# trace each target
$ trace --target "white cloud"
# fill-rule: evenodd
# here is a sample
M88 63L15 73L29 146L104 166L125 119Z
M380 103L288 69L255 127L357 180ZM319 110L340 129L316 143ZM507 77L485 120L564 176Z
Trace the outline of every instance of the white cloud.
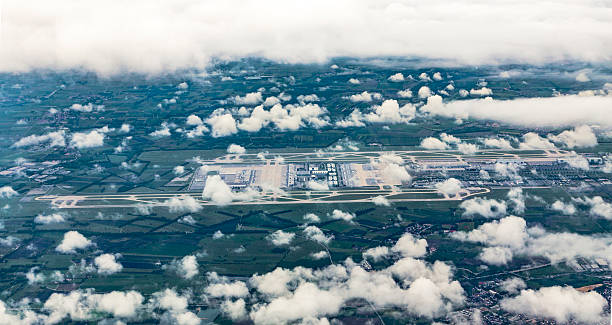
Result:
M182 258L181 260L175 261L173 265L180 276L186 279L190 279L199 274L197 258L193 255L189 255Z
M507 311L532 316L552 319L559 323L566 323L572 320L581 323L586 323L593 324L605 321L604 316L606 312L607 302L601 295L594 291L588 292L581 292L571 287L566 287L554 286L552 287L544 287L537 290L522 290L518 296L504 299L500 302L500 306Z
M60 131L50 132L46 134L42 135L32 135L22 138L13 144L13 147L17 147L17 148L40 144L49 142L51 147L58 146L65 146L65 131L61 130Z
M124 123L123 123L120 128L119 131L121 133L128 133L132 130L132 126L130 124Z
M355 214L354 214L347 212L346 212L336 209L335 208L330 216L330 217L335 220L342 220L350 222L351 221L355 218Z
M428 150L447 150L449 147L446 143L436 138L432 137L427 137L421 141L420 146Z
M458 119L465 119L472 118L482 120L492 120L525 127L545 127L549 128L588 125L598 125L608 128L612 127L612 117L609 113L609 108L612 104L612 96L591 96L563 95L565 96L547 97L521 98L509 100L498 100L489 98L468 100L458 100L445 103L439 102L435 110L427 105L423 106L422 111L435 115Z
M610 220L612 220L612 204L608 202L605 202L601 196L595 196L591 198L586 197L582 199L574 199L574 201L583 204L590 206L589 214L593 216L600 217Z
M120 263L116 261L116 258L122 256L118 254L115 255L106 253L108 254L103 254L98 256L94 259L94 263L97 268L97 272L101 274L108 275L116 273L122 271L123 267Z
M314 128L319 128L329 124L328 119L325 115L326 109L317 104L305 103L298 105L289 104L284 106L280 104L276 104L268 111L264 109L261 105L254 108L249 117L243 118L238 125L239 129L249 132L257 132L271 123L273 123L280 131L290 130L294 131L307 124Z
M171 133L167 123L165 122L164 121L161 125L160 129L154 131L148 134L151 136L154 137L164 137L171 136Z
M537 133L531 132L522 135L523 141L519 145L519 149L554 149L556 146L546 139L541 137Z
M389 77L388 78L389 81L394 82L403 82L405 79L403 74L401 73L398 73L394 74Z
M382 95L378 93L370 93L366 91L363 92L359 94L355 94L348 97L349 100L353 102L370 102L374 100L378 100L382 99Z
M590 127L586 125L576 126L573 130L566 130L557 135L548 134L548 138L555 143L560 143L564 145L568 148L578 148L593 147L597 145L597 138Z
M242 298L247 296L249 292L247 287L244 282L235 281L233 282L212 283L205 288L205 291L209 296L217 298L220 297L233 297Z
M94 244L88 239L78 232L76 231L69 231L64 234L63 239L60 244L56 247L56 251L67 254L70 253L76 253L76 249L84 249Z
M571 0L560 3L522 0L516 3L497 2L491 5L462 0L450 7L441 9L438 3L399 1L365 1L357 3L342 1L332 4L322 1L312 2L307 10L295 3L268 3L232 0L223 4L193 1L183 4L188 10L176 11L174 4L163 2L145 5L140 1L128 4L118 1L90 4L66 1L52 5L44 1L25 4L20 1L11 1L3 7L3 46L0 52L0 71L9 72L51 68L60 69L84 68L106 74L128 71L154 73L206 67L214 57L235 58L257 55L269 59L292 63L322 62L332 57L364 57L401 56L445 59L461 64L493 64L501 62L544 63L554 60L601 61L609 60L612 47L605 32L612 29L610 16L602 3ZM258 18L266 13L277 18L262 24ZM107 17L113 17L114 25L109 28ZM33 5L38 9L35 13L30 11ZM516 20L524 12L531 13ZM141 19L132 19L137 12ZM239 22L228 26L227 21ZM334 35L332 39L319 36ZM490 40L484 45L482 39Z
M586 82L590 81L590 79L586 72L587 71L581 71L576 75L575 80L579 82Z
M351 78L347 81L351 84L352 84L356 85L361 83L359 79L353 78Z
M590 236L564 232L560 233L550 233L539 227L527 228L525 219L514 216L510 216L502 219L486 223L469 232L455 232L450 236L458 240L481 243L487 246L488 250L482 252L480 256L486 262L497 264L510 261L515 255L532 256L540 256L548 258L553 263L574 259L578 257L591 258L602 258L612 264L612 237L607 235L594 235Z
M192 126L202 125L203 123L202 119L196 115L194 114L192 114L188 116L186 120L186 124Z
M315 94L312 94L308 95L300 95L296 98L300 105L304 105L309 102L317 102L320 100L318 96Z
M1 187L0 188L0 198L10 198L18 195L20 194L11 187L11 186L6 185Z
M515 277L513 278L509 278L505 280L500 283L500 287L502 290L511 294L515 294L517 293L522 289L528 288L525 282L521 278Z
M417 239L413 237L411 233L406 233L402 235L391 249L394 252L398 253L404 257L421 257L425 255L428 244L425 239Z
M458 206L466 211L463 212L463 216L473 216L478 215L487 218L494 218L504 216L506 212L507 207L505 202L493 199L473 198L475 199L470 199L463 202Z
M470 95L475 96L489 96L493 94L492 90L486 87L483 87L479 89L471 89L470 91Z
M202 198L210 201L216 205L224 206L229 204L233 201L249 201L258 197L261 194L251 188L247 188L244 192L233 192L231 188L227 185L219 175L211 175L207 177L205 186L202 193Z
M483 144L487 147L509 150L513 149L513 147L509 141L505 139L499 138L487 138L483 140Z
M72 110L82 112L92 112L95 108L95 110L99 111L104 109L104 105L95 105L91 103L86 103L88 104L83 105L76 103L70 106L70 110Z
M406 123L414 118L416 113L416 109L413 105L409 103L404 105L401 108L396 100L385 100L382 104L372 107L373 111L365 115L364 114L364 119L369 122L376 123Z
M234 102L238 105L255 105L259 103L263 102L263 100L261 92L251 92L242 97L238 96L233 97Z
M428 98L428 97L432 96L432 93L429 87L425 86L423 86L419 88L418 93L418 97L422 99L424 98Z
M391 254L391 252L388 247L384 246L377 246L379 247L375 247L365 250L362 255L364 259L369 259L375 261L373 262L378 262L384 259Z
M223 137L228 136L234 134L238 132L236 122L232 115L228 113L223 114L215 114L211 115L207 120L206 118L206 123L210 125L212 129L211 135L216 138L217 137Z
M322 251L317 252L310 255L313 259L317 260L325 258L329 256L329 253L328 255L327 251L322 250Z
M442 141L449 144L457 144L461 143L461 139L458 138L452 135L450 135L446 133L441 133L439 136Z
M190 195L183 195L179 196L176 196L169 199L164 202L165 205L168 206L170 212L172 213L195 212L199 211L203 208L198 201L194 197Z
M177 166L176 165L173 169L173 173L176 175L181 175L185 173L185 167L181 165Z
M382 170L382 174L393 182L398 183L410 182L412 178L408 172L405 167L399 165L394 163L390 163Z
M101 133L96 130L93 130L89 132L77 133L73 133L70 144L74 147L79 149L90 148L96 147L103 146L104 142L105 134Z
M314 241L327 245L333 239L333 235L327 236L326 236L320 228L310 225L312 226L309 226L304 229L304 233L306 237Z
M405 89L397 92L397 95L401 98L411 98L413 95L412 91L409 89Z
M572 215L576 213L576 207L571 203L565 203L559 200L557 200L551 205L551 209L555 211L559 211L565 215Z
M267 236L267 239L275 246L280 246L289 245L295 236L295 233L285 232L281 230L278 230L273 233Z
M453 196L457 194L461 189L461 182L458 180L454 178L449 178L442 182L436 184L435 186L436 188L439 192L449 196Z
M432 77L434 80L439 81L443 80L443 78L440 72L435 72Z
M235 144L230 144L227 149L227 152L231 154L242 154L246 153L246 149L243 147L239 145Z
M419 79L423 81L431 81L431 79L427 73L424 72L419 75Z
M35 217L34 222L40 224L45 224L60 223L65 221L64 216L58 213L55 213L50 215L46 215L40 214Z
M239 299L234 301L226 300L221 304L221 311L231 319L235 321L243 320L247 317L246 304L244 299Z
M457 149L462 153L468 155L472 155L479 151L479 149L478 145L469 143L461 143L457 144Z
M316 223L320 222L320 217L313 213L309 213L305 215L303 217L305 221Z
M383 196L377 196L372 199L372 201L373 203L378 206L387 206L387 207L391 205L390 201L385 197Z

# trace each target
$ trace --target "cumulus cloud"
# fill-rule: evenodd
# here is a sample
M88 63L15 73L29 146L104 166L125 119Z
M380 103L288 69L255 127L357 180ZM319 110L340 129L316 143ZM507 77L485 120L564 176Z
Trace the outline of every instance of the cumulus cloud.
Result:
M235 144L230 144L227 149L227 152L231 154L242 154L246 153L246 149L243 147L239 145Z
M198 263L196 257L193 255L186 255L182 259L173 261L167 268L168 268L176 272L180 276L186 279L191 279L195 276L199 274Z
M369 93L368 91L364 91L364 92L357 94L352 95L348 97L349 100L353 102L371 102L374 100L378 100L382 99L382 95L379 93Z
M475 96L489 96L493 94L492 90L486 87L483 87L479 89L471 89L470 91L470 95Z
M233 98L234 102L238 105L255 105L259 103L263 102L263 100L261 92L251 92L242 97L240 96L236 96Z
M98 130L93 130L89 132L77 133L73 133L71 138L70 145L79 149L91 148L96 147L103 146L104 142L105 134L97 131Z
M513 278L509 278L505 280L500 283L500 287L502 290L511 294L515 294L517 293L522 289L528 288L525 282L520 278L515 277Z
M581 199L579 198L572 199L577 203L584 204L590 206L589 214L593 216L604 218L612 221L612 204L608 202L605 202L601 196L595 196L591 198L585 197Z
M180 196L176 196L169 199L164 202L165 205L168 206L170 213L195 212L200 211L202 208L201 204L191 195L182 195Z
M493 148L504 149L508 150L513 149L513 148L512 144L508 140L500 138L487 138L483 140L482 139L483 144L487 147Z
M381 105L375 106L372 109L373 111L363 116L366 121L373 123L388 123L392 124L399 123L406 123L413 119L416 113L416 109L413 105L409 103L404 105L401 108L396 100L385 100Z
M211 135L216 138L217 137L223 137L238 133L236 121L230 113L226 113L224 114L214 114L207 119L206 118L206 123L210 125L212 130Z
M429 87L425 86L421 86L423 87L420 87L417 93L419 98L423 99L432 96L432 93Z
M304 233L307 238L316 242L327 245L333 239L333 235L328 236L324 234L324 232L319 228L313 225L309 226L304 229Z
M391 203L386 197L382 196L377 196L372 199L372 201L373 203L378 206L387 206L387 207L391 205Z
M342 220L350 222L351 221L355 218L355 214L354 214L347 212L346 212L336 209L335 208L330 216L330 217L335 220Z
M571 203L566 203L559 200L556 200L551 206L552 210L560 212L565 215L572 215L576 213L576 207Z
M0 198L10 198L19 195L19 193L12 188L13 187L7 185L5 186L0 187Z
M375 247L365 250L362 255L364 259L370 259L376 262L380 261L387 257L391 252L389 248L385 246L378 246L380 247Z
M108 275L116 273L122 271L123 267L116 259L122 255L118 254L103 254L98 256L94 259L94 263L97 268L97 272L101 274Z
M399 183L410 182L412 178L406 169L406 168L395 163L388 163L382 170L382 174L387 178L395 183Z
M213 204L222 206L230 204L233 201L249 201L258 197L261 194L250 188L242 192L233 192L229 185L227 185L219 175L211 175L207 177L205 186L202 193L202 198L206 200L210 200Z
M40 214L35 217L34 222L40 224L45 224L60 223L65 221L64 216L58 213L53 213L55 214L46 215Z
M76 253L76 249L84 249L94 244L83 235L76 231L69 231L64 234L63 239L60 244L56 247L56 251L66 254L71 253Z
M42 135L31 135L20 139L12 145L17 148L30 146L45 143L49 143L50 147L61 146L65 146L66 144L65 135L65 131L61 130L60 131L50 132L46 134Z
M312 190L315 191L328 191L329 189L329 187L327 183L325 182L321 182L313 180L311 180L307 183L307 187Z
M612 263L612 237L605 235L582 235L564 232L558 233L550 233L539 227L528 228L524 219L516 216L509 216L498 220L486 223L469 232L454 232L451 237L459 240L480 243L486 245L479 257L489 264L499 265L507 263L516 255L531 256L540 256L548 258L552 263L556 263L573 259L577 257L592 258L602 258Z
M436 184L435 186L436 188L439 192L449 196L453 196L457 194L461 189L461 182L458 180L454 178L449 178L442 182Z
M581 323L595 324L604 321L605 310L607 306L607 301L601 295L594 291L588 292L581 292L571 287L566 287L554 286L552 287L544 287L537 290L522 290L518 296L504 299L500 302L500 306L506 311L538 317L542 317L552 319L559 323L566 323L572 320Z
M285 232L281 230L278 230L266 237L274 246L282 246L289 245L295 236L295 233Z
M397 253L404 257L421 257L425 255L428 244L425 239L417 239L413 237L411 233L406 233L400 237L400 238L390 250Z
M269 110L265 110L262 105L256 107L251 111L250 116L243 118L238 125L239 129L249 132L257 132L272 123L277 128L282 131L290 130L294 131L305 125L308 125L314 128L319 128L329 124L328 118L325 114L327 110L317 104L307 103L303 102L299 105L288 104L284 106L281 104L276 104Z
M583 126L578 126L572 130L566 130L557 135L548 134L548 138L553 142L562 144L568 148L577 148L592 147L597 145L597 138L591 128L587 125L581 125Z
M405 89L397 92L397 95L401 98L411 98L413 95L412 91L409 89Z
M397 73L388 77L388 80L392 82L401 82L405 80L404 75L401 73Z
M450 147L446 143L436 138L432 137L427 137L421 141L420 146L428 150L446 150Z
M493 199L473 198L475 199L470 199L463 202L458 206L466 211L463 212L463 216L473 216L478 215L487 218L493 218L500 217L506 215L506 211L507 207L505 202Z
M202 125L203 123L202 119L196 115L194 114L192 114L188 116L186 120L186 124L190 126L195 126Z

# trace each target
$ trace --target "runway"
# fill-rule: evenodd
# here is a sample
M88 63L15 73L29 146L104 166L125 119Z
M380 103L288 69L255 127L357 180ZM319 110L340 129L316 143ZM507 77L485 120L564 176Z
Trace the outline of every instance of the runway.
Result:
M476 195L485 194L491 191L487 188L472 187L463 189L454 196L449 196L441 193L434 189L384 190L346 190L314 191L262 192L246 200L233 201L230 205L304 204L355 203L363 203L372 202L373 197L382 196L390 202L417 202L440 201L459 201ZM65 209L110 208L133 208L140 205L149 206L169 206L168 200L172 198L180 198L191 195L200 205L219 205L216 203L202 198L200 193L177 192L172 193L114 194L105 195L101 194L91 195L48 195L35 197L36 201L48 201L54 208ZM351 198L351 196L359 196L364 198ZM432 197L421 197L428 194Z

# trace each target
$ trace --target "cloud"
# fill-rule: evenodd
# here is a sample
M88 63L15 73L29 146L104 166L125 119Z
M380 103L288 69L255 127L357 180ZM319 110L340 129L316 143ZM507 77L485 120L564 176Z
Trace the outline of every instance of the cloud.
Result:
M371 102L374 100L381 100L383 96L379 93L370 93L366 91L363 92L358 94L350 95L348 99L353 102Z
M422 107L421 111L434 115L458 119L465 119L472 118L480 120L492 120L518 126L531 127L542 127L551 128L588 125L598 125L608 128L612 128L612 118L608 109L612 104L612 96L591 96L565 95L564 96L548 97L519 98L510 100L499 100L490 98L467 100L459 100L442 103L441 98L431 102L428 97L428 103Z
M449 7L441 7L438 3L402 1L340 1L331 5L324 1L313 1L307 8L298 3L271 3L262 5L259 1L229 1L221 4L188 0L180 5L163 2L153 4L137 1L127 5L121 1L87 4L66 0L52 5L44 1L35 1L36 12L31 12L32 2L27 5L20 1L9 1L3 8L3 46L0 52L0 71L11 72L38 69L65 69L84 68L104 74L128 71L133 72L156 73L206 67L213 58L241 58L255 55L269 59L292 63L322 62L331 57L359 57L404 56L449 60L459 64L479 65L514 62L541 64L552 60L567 61L573 60L596 62L609 60L612 48L606 31L612 29L610 16L600 2L571 0L560 3L521 0L517 3L500 2L485 4L462 0ZM263 23L257 18L264 14L275 17L272 22ZM108 26L108 17L113 17L114 26ZM511 19L529 11L519 20ZM486 45L482 43L483 38L491 41ZM335 35L331 39L320 35ZM140 19L132 19L137 12Z
M420 146L428 150L446 150L450 147L446 143L436 138L432 137L427 137L421 141Z
M382 169L382 174L393 182L398 183L410 182L412 178L406 169L406 168L395 163L390 163Z
M435 186L436 188L439 192L449 196L453 196L457 194L461 189L461 182L458 180L454 178L449 178L442 182L436 184Z
M116 273L122 271L123 267L120 263L116 261L116 258L122 256L119 254L110 254L106 253L108 254L103 254L98 256L94 259L94 263L97 268L97 272L101 274L108 275Z
M193 255L188 255L179 260L175 260L167 267L176 272L180 276L188 280L199 274L198 266L199 267L196 257Z
M295 233L285 232L281 230L278 230L273 233L267 236L267 239L275 246L280 246L289 245L295 236Z
M226 300L221 304L221 311L231 319L236 321L245 319L247 317L246 304L244 299L239 299L234 301Z
M328 119L325 115L327 110L317 104L307 103L303 102L299 105L288 104L284 106L280 104L276 104L269 110L265 110L262 105L256 107L251 111L250 116L242 119L238 125L239 129L249 132L257 132L271 123L277 128L282 131L289 130L294 131L307 124L314 128L319 128L329 124Z
M76 253L76 249L84 249L94 244L88 239L78 232L76 231L69 231L64 234L63 239L60 244L56 247L56 251L66 254L71 253Z
M244 97L236 96L232 100L238 105L255 105L259 103L263 102L263 100L261 92L250 92L252 93L247 93Z
M493 93L491 89L484 87L483 87L479 89L471 89L470 91L470 95L475 96L491 96Z
M423 86L419 88L418 93L418 97L422 99L427 98L433 95L429 87L425 86Z
M552 287L544 287L537 290L522 290L518 296L504 299L500 302L500 306L505 310L510 312L532 316L552 319L559 323L566 323L572 320L581 323L595 324L604 321L605 310L607 307L607 302L601 295L594 291L588 292L581 292L571 287L566 287L554 286Z
M100 132L93 130L85 133L73 133L71 138L70 145L79 149L91 148L96 147L103 146L104 142L105 134Z
M333 235L327 236L326 236L320 228L310 225L312 226L309 226L304 229L304 233L308 239L315 241L319 243L327 245L333 239Z
M472 155L479 151L479 147L477 145L469 143L461 143L457 144L457 149L462 153L466 155Z
M511 294L515 294L517 293L522 289L528 288L525 282L520 278L515 277L513 278L509 278L505 280L500 283L500 287L502 290Z
M589 82L591 80L587 74L586 71L581 71L576 75L575 80L579 82Z
M346 212L336 209L335 208L330 216L330 217L335 220L343 220L349 222L350 222L356 217L355 214L354 214L347 212Z
M411 233L406 233L402 235L391 249L391 251L398 253L404 257L421 257L425 255L428 244L425 239L417 239L413 237Z
M317 252L310 255L313 259L317 260L325 258L329 256L329 253L328 255L327 251L322 250L322 251Z
M166 137L171 136L171 132L167 123L165 122L164 121L161 125L160 129L154 131L148 134L151 136L154 137Z
M236 122L232 115L228 113L223 114L214 114L207 119L206 118L206 123L210 125L212 129L211 134L215 138L219 137L223 137L235 134L238 132Z
M459 205L459 208L464 209L463 216L473 216L478 215L487 218L494 218L504 216L506 212L507 207L505 202L493 199L473 198L475 199L470 199L463 202Z
M63 130L52 132L42 135L32 135L22 138L13 144L12 146L18 148L36 145L49 142L51 147L59 146L62 147L66 145L65 138L65 133L66 132Z
M391 203L386 197L382 196L377 196L372 199L372 201L373 203L378 206L385 206L387 207L391 205Z
M416 112L416 108L412 104L408 103L400 107L396 100L385 100L382 104L372 107L373 111L363 116L363 119L369 122L374 123L388 123L392 124L401 123L407 123L415 117Z
M243 147L239 145L235 144L230 144L227 149L227 152L231 154L242 154L246 153L246 149Z
M364 259L370 259L374 261L374 262L378 262L386 258L391 252L388 247L384 246L378 246L380 247L375 247L365 250L362 255Z
M11 186L6 185L1 187L0 188L0 198L11 198L20 194L11 187Z
M170 213L196 212L200 211L202 208L201 204L191 195L182 195L180 196L176 196L169 199L164 202L164 205L168 206Z
M64 216L58 213L53 213L55 214L48 215L44 215L40 214L35 217L34 222L40 224L45 224L60 223L65 221Z
M585 125L575 127L573 130L566 130L557 135L548 134L548 138L555 143L560 143L564 145L568 148L578 148L593 147L597 145L597 138L590 126Z
M308 221L309 222L317 223L320 222L320 217L313 213L309 213L303 216L304 220Z
M203 123L202 119L196 115L192 114L188 116L186 120L186 124L190 126L195 126L202 125Z
M234 297L241 298L246 297L249 293L248 289L244 282L238 281L222 283L213 283L207 286L205 289L206 294L212 297L218 298L219 297Z
M581 199L579 198L572 199L576 202L590 206L589 214L593 216L600 217L610 220L612 220L612 204L608 202L605 202L601 196L595 196L591 198L585 197Z
M524 219L516 216L509 216L504 218L484 224L469 232L460 231L450 234L452 238L463 241L481 243L487 246L480 256L483 261L498 265L509 262L515 255L532 256L541 256L547 258L553 263L570 260L577 257L592 258L603 258L612 264L612 237L607 235L582 235L564 232L558 233L550 233L539 227L528 228Z
M512 144L508 140L500 138L487 138L482 141L485 146L487 147L503 149L509 150L513 149L513 148Z
M233 201L250 201L260 196L260 193L248 187L245 191L239 192L233 192L231 188L227 185L219 175L209 175L206 179L206 183L202 193L202 198L206 200L210 200L213 204L222 206L230 204Z
M92 112L95 108L95 110L99 111L104 109L104 105L95 105L91 103L86 103L88 104L83 105L76 103L72 105L71 105L69 109L72 110L82 112Z
M401 98L411 98L413 95L412 91L409 89L405 89L397 92L397 95Z
M388 77L388 80L392 82L403 82L405 79L403 74L401 73L397 73Z
M559 211L565 215L572 215L576 213L576 207L571 203L565 203L559 200L557 200L551 205L551 209L555 211Z

